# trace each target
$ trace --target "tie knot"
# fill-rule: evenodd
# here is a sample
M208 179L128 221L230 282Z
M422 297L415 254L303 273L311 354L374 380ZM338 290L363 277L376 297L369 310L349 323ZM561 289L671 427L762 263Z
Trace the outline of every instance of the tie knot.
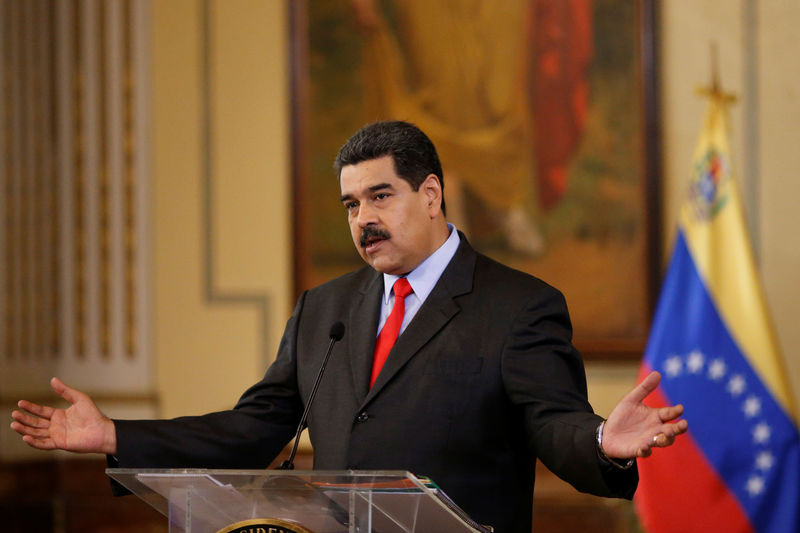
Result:
M410 284L406 278L399 278L393 286L394 293L396 298L398 297L403 299L413 292Z

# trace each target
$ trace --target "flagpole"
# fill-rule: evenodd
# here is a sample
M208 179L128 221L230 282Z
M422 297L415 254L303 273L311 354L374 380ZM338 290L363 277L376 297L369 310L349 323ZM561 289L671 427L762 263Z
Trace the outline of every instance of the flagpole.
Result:
M711 41L710 46L711 80L709 86L701 86L696 88L696 93L714 100L715 99L725 106L736 102L738 98L736 94L723 91L720 79L719 60L718 47L716 41Z
M719 75L718 56L718 47L716 41L712 41L710 44L711 50L711 72L712 76L711 83L711 90L713 94L718 94L721 92Z

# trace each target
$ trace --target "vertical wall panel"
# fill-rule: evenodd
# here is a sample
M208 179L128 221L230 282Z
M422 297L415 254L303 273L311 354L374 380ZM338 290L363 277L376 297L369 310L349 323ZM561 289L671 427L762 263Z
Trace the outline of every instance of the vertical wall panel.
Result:
M152 366L148 328L149 203L146 194L149 177L150 73L149 46L150 0L0 0L0 213L0 402L10 404L20 397L39 398L48 392L48 380L53 374L107 402L123 402L127 413L153 414L154 406ZM0 457L4 456L7 430L0 429Z
M23 72L20 59L22 34L21 29L22 15L22 6L17 1L9 5L8 33L10 38L8 59L10 75L9 81L11 140L8 156L10 163L7 178L9 180L8 195L9 222L8 227L8 262L9 336L10 340L9 355L11 360L21 358L24 351L23 338L23 323L22 314L24 309L22 267L22 173L23 137L18 133L22 131L21 101Z
M40 305L43 327L42 337L43 353L51 360L59 354L58 288L58 215L60 210L57 200L57 181L55 159L55 139L54 58L52 44L54 40L54 14L48 0L39 0L39 8L42 28L37 43L42 75L39 119L42 133L38 150L42 163L42 193L43 199L40 223L42 227L42 277Z
M7 233L9 226L8 211L7 207L9 195L7 176L9 172L7 153L9 153L10 125L8 106L9 101L7 83L10 78L9 63L7 59L8 23L8 7L6 3L0 2L0 295L8 295L8 265L6 249L7 245ZM0 297L0 366L5 362L10 352L8 344L9 306L7 297Z
M80 0L80 58L81 81L80 106L82 114L81 146L82 160L82 199L83 245L82 249L83 269L82 299L84 303L85 319L83 335L85 341L83 355L96 360L100 355L102 297L101 288L101 252L100 247L101 217L101 145L103 138L100 129L100 106L102 101L99 26L100 4L94 0Z
M36 196L38 192L37 182L39 178L34 149L37 131L34 116L34 106L36 67L34 60L34 2L26 2L22 4L21 20L21 65L22 69L21 92L21 122L23 126L21 133L22 146L21 163L21 193L22 197L21 244L21 270L22 284L21 288L24 309L22 319L23 351L21 355L23 359L30 359L37 356L37 340L39 332L36 313L36 290L37 266L35 257L36 249L36 215L37 207Z
M106 7L104 31L106 107L105 112L105 178L107 193L104 197L104 237L103 241L104 255L103 267L105 287L104 308L107 312L104 323L103 353L122 354L124 350L125 330L125 311L127 307L124 275L110 276L111 272L125 273L125 215L124 186L125 170L124 147L124 119L127 113L125 106L123 72L127 66L124 54L123 39L125 35L123 31L123 3L114 1Z
M152 231L151 226L150 205L151 141L151 33L152 15L150 2L126 0L127 16L130 21L124 43L126 47L125 59L127 68L125 75L125 107L126 111L125 154L126 167L125 176L125 278L127 295L125 312L127 333L126 340L127 353L130 358L150 345L150 331L147 311L150 307L149 272Z
M73 102L76 94L75 80L76 76L74 43L76 34L73 0L66 0L55 3L55 88L55 143L56 175L58 186L58 258L59 272L58 279L60 338L60 355L71 361L78 351L76 328L77 287L75 281L76 277L75 260L76 255L75 206L76 148L75 144L74 125L77 119Z

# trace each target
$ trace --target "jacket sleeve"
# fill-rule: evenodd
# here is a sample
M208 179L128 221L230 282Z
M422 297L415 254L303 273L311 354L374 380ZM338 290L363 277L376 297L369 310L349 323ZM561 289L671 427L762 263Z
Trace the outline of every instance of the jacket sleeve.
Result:
M243 394L233 409L199 416L189 416L166 420L114 420L117 434L117 456L107 458L110 467L131 468L265 468L292 438L302 413L303 405L298 389L296 365L297 326L305 298L305 292L301 297L285 329L275 362L268 368L264 377ZM122 493L119 486L113 486L114 493Z
M623 471L599 456L594 432L603 419L594 413L588 401L585 373L581 355L572 344L572 329L565 301L561 293L552 287L546 286L531 299L515 319L503 351L503 381L511 401L521 409L527 446L551 471L580 491L602 496L632 498L638 483L638 473L635 467Z

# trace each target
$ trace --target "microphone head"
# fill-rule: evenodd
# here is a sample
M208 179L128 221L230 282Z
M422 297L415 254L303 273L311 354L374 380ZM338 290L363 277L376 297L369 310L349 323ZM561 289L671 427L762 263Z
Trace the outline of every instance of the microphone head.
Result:
M333 323L330 329L329 337L333 340L337 341L341 340L344 334L345 328L344 324L340 321L336 321L338 322Z

